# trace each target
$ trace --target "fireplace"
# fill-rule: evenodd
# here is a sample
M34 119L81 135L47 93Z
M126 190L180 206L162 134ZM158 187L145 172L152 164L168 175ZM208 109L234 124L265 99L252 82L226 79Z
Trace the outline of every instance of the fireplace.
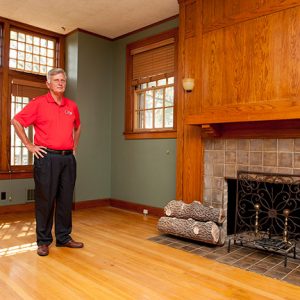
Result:
M204 140L204 171L203 180L204 184L203 195L203 203L206 205L225 209L227 214L227 221L225 221L223 226L228 235L232 233L232 214L228 210L236 205L228 201L228 192L232 194L232 186L234 186L234 181L237 177L237 171L247 171L271 173L296 174L300 174L300 138L290 139L228 139L214 138Z

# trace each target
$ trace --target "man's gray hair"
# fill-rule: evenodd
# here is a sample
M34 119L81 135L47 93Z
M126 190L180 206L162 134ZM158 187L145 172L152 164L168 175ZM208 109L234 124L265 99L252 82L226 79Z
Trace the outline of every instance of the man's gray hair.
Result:
M60 68L54 68L50 70L49 70L47 74L47 82L50 83L51 77L58 74L62 74L66 77L64 78L67 79L66 72L65 73L64 69Z

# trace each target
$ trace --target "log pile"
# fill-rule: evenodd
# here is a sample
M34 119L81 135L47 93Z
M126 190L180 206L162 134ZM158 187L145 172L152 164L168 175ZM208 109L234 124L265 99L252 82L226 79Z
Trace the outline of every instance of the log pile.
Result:
M179 236L207 243L218 245L223 245L225 242L225 233L221 225L225 219L225 215L224 210L205 206L198 201L195 201L190 204L187 204L179 200L172 200L165 206L164 211L166 216L160 218L158 222L158 230L165 233Z
M203 222L210 221L214 222L218 224L222 224L225 219L225 214L223 209L216 208L204 206L201 202L197 201L192 202L191 204L187 204L180 200L172 200L165 206L164 210L166 216L186 219L191 218L195 220L201 221Z

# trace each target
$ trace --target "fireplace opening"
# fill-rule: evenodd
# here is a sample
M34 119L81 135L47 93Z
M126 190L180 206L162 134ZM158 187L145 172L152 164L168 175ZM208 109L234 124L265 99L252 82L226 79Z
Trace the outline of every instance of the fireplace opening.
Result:
M287 266L287 257L289 253L293 253L294 258L296 258L296 245L300 238L300 220L299 216L300 208L300 175L295 175L254 172L238 171L236 185L236 201L235 218L232 218L232 214L233 198L228 198L228 205L230 202L231 210L228 214L228 222L232 231L232 220L236 221L233 227L234 229L234 235L228 239L228 252L230 248L231 241L238 242L243 246L253 247L268 251L279 253L285 255L284 265ZM234 188L229 182L228 187L229 194L233 194Z
M245 230L254 230L256 221L258 222L259 230L270 233L272 235L281 235L284 229L286 214L288 214L288 219L287 229L291 238L299 240L300 236L300 219L299 215L300 209L300 180L298 176L292 176L276 174L265 174L261 173L252 178L242 179L238 181L235 179L227 179L228 191L227 218L227 234L230 235L236 233L236 222L238 222L238 231Z

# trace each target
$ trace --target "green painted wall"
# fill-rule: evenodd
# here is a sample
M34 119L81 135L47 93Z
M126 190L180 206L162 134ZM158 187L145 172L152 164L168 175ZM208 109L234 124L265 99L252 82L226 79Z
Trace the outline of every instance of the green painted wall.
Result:
M66 96L74 100L78 104L81 116L82 126L82 134L77 155L77 179L75 191L75 201L81 201L108 198L114 198L151 206L162 207L169 201L175 197L176 153L176 139L135 140L125 140L123 136L124 124L126 44L170 29L178 26L178 20L175 19L112 42L83 32L75 32L66 38L66 69L68 76L68 82ZM25 203L26 189L35 187L32 179L24 180L0 180L0 191L7 191L12 197L12 201L0 201L0 205Z
M34 189L34 183L33 179L22 179L18 180L0 180L0 192L6 192L7 195L7 199L3 201L2 199L0 202L0 206L2 206L20 204L26 203L27 193L27 189ZM10 201L9 197L11 197Z
M111 197L114 198L157 207L163 207L166 203L175 198L176 186L175 178L176 176L176 139L138 140L125 140L122 134L124 130L124 126L125 80L126 54L126 45L132 42L146 37L151 36L178 26L178 20L175 19L118 40L114 42L113 55L113 77L114 87L112 97L112 152Z
M82 126L82 133L77 155L77 179L75 191L75 201L79 201L109 198L111 189L110 182L111 166L110 168L111 154L111 109L112 87L112 44L111 42L86 33L76 32L74 37L66 41L67 49L72 50L67 52L67 61L66 65L67 73L72 75L72 88L76 90L75 99L78 105L80 111ZM72 51L76 49L76 41L77 43L77 51ZM68 91L72 94L74 91Z

